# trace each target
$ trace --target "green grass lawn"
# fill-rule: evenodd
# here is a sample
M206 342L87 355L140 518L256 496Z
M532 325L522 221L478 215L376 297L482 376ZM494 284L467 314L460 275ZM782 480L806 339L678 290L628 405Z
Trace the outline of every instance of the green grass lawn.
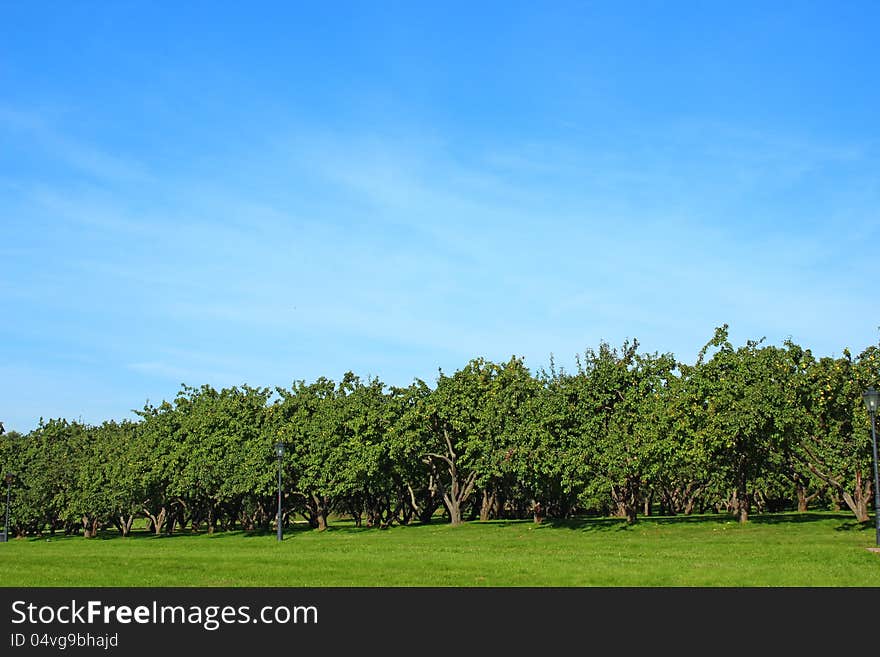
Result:
M287 532L281 544L273 534L226 533L154 537L142 533L121 539L111 531L99 538L66 537L19 539L0 545L0 586L260 586L329 587L418 586L468 587L497 586L577 587L656 586L718 587L745 586L880 586L880 555L864 549L874 545L874 525L862 526L843 513L808 513L755 516L743 527L725 516L644 518L630 528L617 519L584 519L535 525L527 521L472 522L455 528L441 523L387 529L360 529L340 521L324 532L301 529Z

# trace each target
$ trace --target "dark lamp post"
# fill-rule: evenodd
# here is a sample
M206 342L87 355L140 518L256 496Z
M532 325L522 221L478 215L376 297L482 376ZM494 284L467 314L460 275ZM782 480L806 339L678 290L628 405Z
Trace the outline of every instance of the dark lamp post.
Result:
M878 476L878 452L875 423L875 416L880 404L880 393L871 386L863 393L863 398L871 419L874 477L874 501L876 536L876 545L880 548L880 476Z
M14 479L14 474L10 473L7 473L4 478L7 485L6 506L4 530L2 537L2 542L8 542L9 519L10 499L11 485Z
M275 445L275 451L278 463L278 498L277 521L277 541L282 541L282 462L284 451L284 443L279 441Z

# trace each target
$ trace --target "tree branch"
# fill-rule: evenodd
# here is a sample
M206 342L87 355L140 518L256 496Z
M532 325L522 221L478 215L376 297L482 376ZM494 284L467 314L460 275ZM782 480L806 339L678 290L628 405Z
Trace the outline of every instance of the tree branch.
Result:
M456 455L453 448L449 434L445 426L444 425L443 430L444 435L447 445L448 451L452 459L456 459Z
M454 468L454 461L447 456L435 453L428 453L424 456L440 459L444 461L448 464L450 468Z

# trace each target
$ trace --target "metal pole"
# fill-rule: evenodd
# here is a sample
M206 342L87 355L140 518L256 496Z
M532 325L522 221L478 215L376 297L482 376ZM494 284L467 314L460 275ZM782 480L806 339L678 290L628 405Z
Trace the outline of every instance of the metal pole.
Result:
M876 545L880 548L880 476L878 476L878 451L875 424L875 411L871 410L871 420L873 456L874 474L874 499L875 515L876 537Z
M277 541L282 541L282 497L281 486L282 488L282 455L278 454L278 500L277 523Z
M9 511L10 501L11 481L7 481L6 511L3 538L3 543L8 541Z

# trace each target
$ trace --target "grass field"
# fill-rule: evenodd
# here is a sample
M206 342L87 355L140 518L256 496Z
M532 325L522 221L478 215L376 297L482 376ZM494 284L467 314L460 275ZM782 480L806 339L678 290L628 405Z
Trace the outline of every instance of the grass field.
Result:
M236 586L367 587L379 586L504 587L510 586L563 587L670 586L707 587L880 586L880 554L869 552L875 541L874 526L860 526L846 513L806 513L755 516L743 527L727 517L644 518L630 528L617 519L584 519L535 525L527 521L475 522L456 527L441 523L377 530L339 523L324 532L300 529L287 532L281 544L273 534L226 533L156 537L141 533L122 539L112 532L93 540L76 537L18 539L0 545L0 586L163 586Z

